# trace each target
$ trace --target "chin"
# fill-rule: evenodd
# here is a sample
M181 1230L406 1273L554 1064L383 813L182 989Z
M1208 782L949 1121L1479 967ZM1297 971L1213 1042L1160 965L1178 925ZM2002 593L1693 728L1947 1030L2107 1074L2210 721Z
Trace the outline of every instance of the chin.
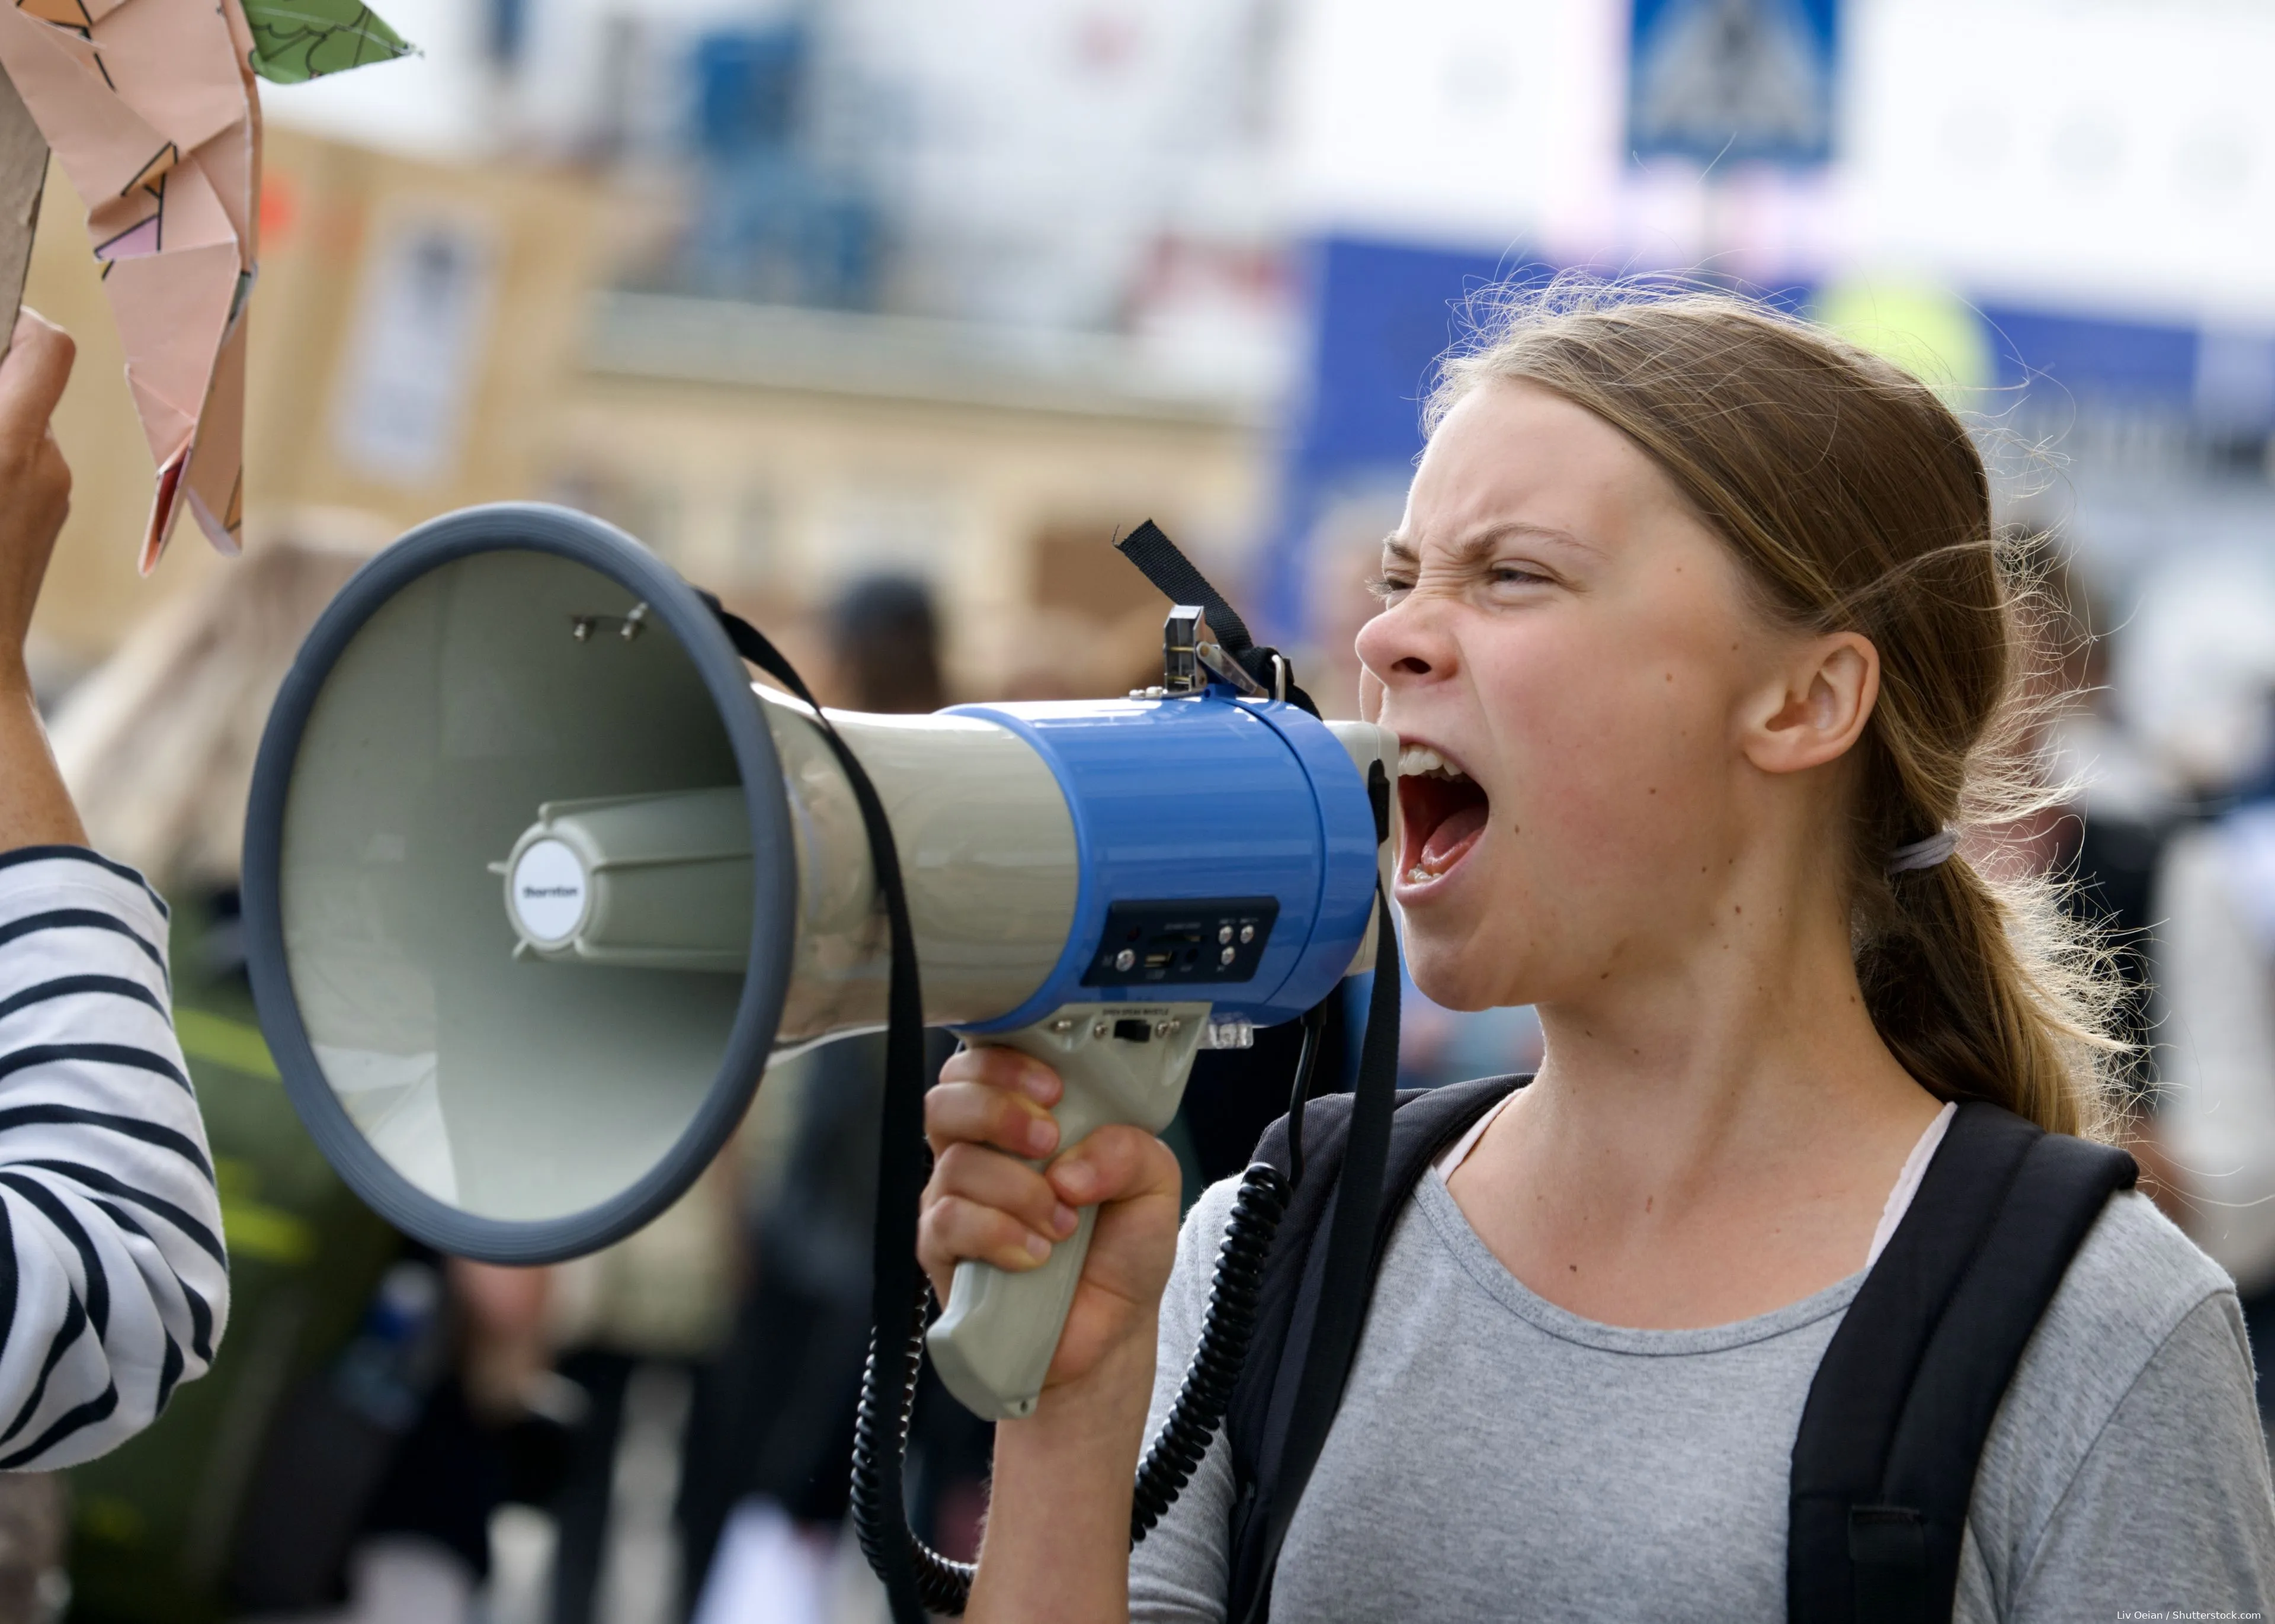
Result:
M1454 1011L1472 1012L1527 1001L1512 994L1507 955L1469 940L1453 940L1410 918L1402 945L1407 956L1406 968L1417 988L1435 1004Z

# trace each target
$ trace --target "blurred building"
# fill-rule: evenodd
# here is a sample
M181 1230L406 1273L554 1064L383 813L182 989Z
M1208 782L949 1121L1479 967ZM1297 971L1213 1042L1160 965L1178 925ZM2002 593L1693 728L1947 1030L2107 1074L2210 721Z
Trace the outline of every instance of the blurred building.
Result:
M425 53L367 76L271 91L263 276L255 319L246 505L253 545L316 509L368 514L367 543L465 502L517 497L569 501L613 519L744 608L783 621L861 570L911 569L937 583L949 612L951 665L968 686L1022 668L1019 616L1050 608L1052 637L1104 635L1154 596L1109 549L1114 534L1148 516L1233 572L1270 511L1270 437L1294 328L1274 237L1255 210L1263 132L1247 82L1260 58L1243 7L1168 6L1127 12L996 4L941 16L893 0L800 6L560 0L481 7L409 2L389 15ZM126 565L145 484L95 283L64 207L42 238L31 298L80 333L87 348L62 418L81 492L40 630L50 667L83 669L161 599L211 574L219 562L185 545L145 585ZM1072 686L1127 685L1119 653Z
M1107 544L1143 516L1233 567L1269 513L1268 442L1294 339L1293 305L1267 201L1270 8L1261 4L1046 5L1004 0L942 10L896 0L681 5L638 0L565 0L500 8L489 41L513 141L530 152L578 155L608 177L612 195L675 198L621 253L586 337L586 381L569 418L561 492L651 540L693 576L760 605L817 601L851 573L911 570L936 584L949 611L951 662L966 682L992 688L1019 665L1020 616L1036 607L1103 628L1153 601Z
M1148 367L1127 340L1110 335L1047 333L1017 344L969 324L617 292L596 300L579 379L563 412L552 494L615 520L658 548L692 578L764 614L823 601L849 578L882 568L913 573L934 585L947 609L950 662L963 685L992 689L1025 663L1031 608L1047 608L1104 630L1149 615L1158 648L1158 595L1110 548L1113 538L1149 515L1204 552L1225 555L1258 528L1267 497L1263 404L1187 388Z

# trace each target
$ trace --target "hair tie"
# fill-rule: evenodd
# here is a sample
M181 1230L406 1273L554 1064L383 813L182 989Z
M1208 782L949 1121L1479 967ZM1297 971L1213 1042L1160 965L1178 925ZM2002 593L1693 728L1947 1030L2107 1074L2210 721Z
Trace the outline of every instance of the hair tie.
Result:
M1889 875L1931 868L1946 861L1955 852L1958 838L1956 831L1947 827L1924 839L1896 848L1888 857L1885 872Z

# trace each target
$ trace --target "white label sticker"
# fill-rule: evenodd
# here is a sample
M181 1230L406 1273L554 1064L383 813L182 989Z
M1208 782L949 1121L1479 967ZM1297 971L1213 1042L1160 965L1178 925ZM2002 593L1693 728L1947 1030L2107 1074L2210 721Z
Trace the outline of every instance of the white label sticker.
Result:
M582 861L567 843L549 837L532 842L515 863L509 884L509 905L522 933L538 944L549 947L568 940L582 922L586 906L587 878Z

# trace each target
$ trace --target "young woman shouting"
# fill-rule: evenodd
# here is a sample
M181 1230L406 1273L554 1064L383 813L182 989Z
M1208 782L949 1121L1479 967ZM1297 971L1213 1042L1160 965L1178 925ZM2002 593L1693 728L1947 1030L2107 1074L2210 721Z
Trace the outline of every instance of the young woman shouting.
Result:
M1795 1433L1817 1366L1961 1099L1992 1100L2055 1133L2105 1134L2106 990L2042 883L1976 870L1950 836L2011 805L2014 726L2029 631L1993 533L1985 469L1961 422L1916 381L1810 327L1726 298L1694 296L1536 302L1448 374L1401 528L1384 547L1381 612L1359 636L1367 710L1403 740L1397 896L1415 982L1446 1006L1537 1005L1547 1042L1542 1069L1402 1198L1340 1410L1280 1552L1271 1611L1280 1620L1772 1619L1785 1614L1788 1492ZM1223 1618L1233 1478L1221 1437L1182 1499L1133 1557L1127 1548L1131 1476L1149 1421L1165 1413L1196 1338L1231 1188L1207 1191L1176 1238L1179 1178L1170 1152L1135 1129L1103 1129L1037 1173L1016 1158L1055 1152L1055 1076L1009 1050L975 1050L951 1061L928 1107L937 1161L920 1236L940 1286L959 1258L1026 1267L1102 1204L1081 1285L1038 1413L998 1429L994 1500L970 1616L984 1621ZM1960 1561L1959 1619L2074 1620L2172 1607L2249 1612L2275 1591L2275 1510L2232 1285L2137 1194L2103 1210L2026 1350L1983 1451Z

